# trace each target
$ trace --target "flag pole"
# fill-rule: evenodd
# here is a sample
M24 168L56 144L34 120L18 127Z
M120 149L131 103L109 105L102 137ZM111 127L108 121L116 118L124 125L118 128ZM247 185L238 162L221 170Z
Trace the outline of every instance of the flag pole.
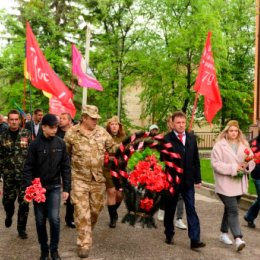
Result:
M121 107L122 93L121 95L122 89L122 76L120 68L120 65L119 68L118 83L118 108L117 115L120 121L121 117Z
M71 86L72 92L74 95L75 83L74 85L73 71L73 62L71 62ZM73 61L73 50L72 52L73 48L73 44L71 44L71 57Z
M196 94L194 104L191 118L190 125L188 131L191 132L194 119L195 115L195 113L197 106L198 97L199 93L197 91Z
M91 31L89 26L87 24L86 33L86 40L85 57L86 68L86 72L87 74L87 69L89 65L89 59L90 43ZM87 88L84 87L83 89L82 106L82 107L87 104Z

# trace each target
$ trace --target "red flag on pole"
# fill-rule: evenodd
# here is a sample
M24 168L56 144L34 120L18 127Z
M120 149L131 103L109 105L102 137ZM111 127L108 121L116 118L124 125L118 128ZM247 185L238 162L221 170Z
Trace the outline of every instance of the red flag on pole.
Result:
M69 103L73 96L71 91L67 87L61 80L58 76L52 69L48 63L42 52L39 47L39 46L30 26L29 21L26 24L26 53L27 71L29 75L29 79L32 85L37 88L47 92L58 98L63 105Z
M194 88L195 91L204 96L204 114L207 121L211 123L213 119L216 114L222 107L222 101L217 80L216 75L213 56L211 48L211 41L210 43L211 32L209 32L200 63L199 71Z
M54 96L52 96L49 100L49 112L54 114L59 115L64 112L69 113L73 119L75 117L76 111L75 107L72 101L72 100L65 106L61 103L59 99Z
M81 53L78 50L74 44L72 44L72 74L76 76L78 79L78 85L83 87L97 89L95 90L103 91L103 88L97 79L96 79L91 70L88 66L86 70L86 63L82 57Z

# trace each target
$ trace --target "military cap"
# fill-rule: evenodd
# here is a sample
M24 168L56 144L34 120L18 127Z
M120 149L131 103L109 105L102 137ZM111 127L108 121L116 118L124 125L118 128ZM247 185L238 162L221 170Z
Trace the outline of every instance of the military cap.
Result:
M102 117L98 114L99 112L99 111L97 107L93 105L85 105L82 110L82 114L86 114L92 118L99 119Z

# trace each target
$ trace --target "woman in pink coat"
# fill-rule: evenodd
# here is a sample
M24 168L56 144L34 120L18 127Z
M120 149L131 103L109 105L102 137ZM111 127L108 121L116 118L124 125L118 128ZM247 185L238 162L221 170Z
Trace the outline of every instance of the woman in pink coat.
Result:
M220 231L221 229L220 241L227 245L231 245L232 241L228 236L228 230L230 229L235 241L236 250L240 251L245 247L245 243L242 239L242 234L239 221L239 215L238 204L242 194L246 193L248 188L248 174L254 169L255 165L254 161L252 159L253 152L250 150L249 145L239 127L237 120L230 120L224 130L220 133L213 148L211 156L211 163L214 171L215 185L215 190L224 205L224 211Z

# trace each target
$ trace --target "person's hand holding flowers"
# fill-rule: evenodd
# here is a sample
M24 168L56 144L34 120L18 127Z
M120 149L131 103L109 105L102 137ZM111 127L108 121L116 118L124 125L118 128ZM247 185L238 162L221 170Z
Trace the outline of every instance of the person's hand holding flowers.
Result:
M239 178L241 179L246 172L247 166L248 168L248 163L255 158L254 157L252 154L250 156L250 149L246 148L244 151L245 157L244 161L240 164L238 165L237 172L237 176L236 174L235 178Z

